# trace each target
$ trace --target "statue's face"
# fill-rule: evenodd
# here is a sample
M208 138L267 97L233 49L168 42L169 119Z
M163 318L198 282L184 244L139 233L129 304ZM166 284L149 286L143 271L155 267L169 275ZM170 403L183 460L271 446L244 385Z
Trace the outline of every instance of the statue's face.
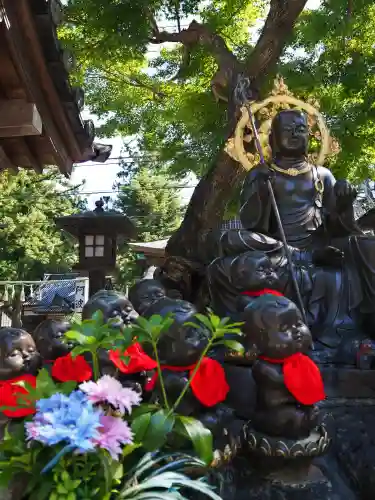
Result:
M115 320L111 325L120 329L130 324L136 319L138 315L134 309L130 301L124 297L119 297L107 303L103 311L105 320Z
M292 303L278 307L276 313L274 313L268 318L266 331L262 335L262 340L260 344L261 354L267 357L277 359L282 359L298 352L306 352L311 348L312 342L311 334L309 329L303 321L299 309Z
M274 123L271 135L273 138L273 142L275 143L279 153L286 156L300 156L307 153L309 135L307 121L305 115L301 113L289 112L281 112Z
M259 290L267 288L272 289L278 286L278 276L273 268L270 260L265 256L261 256L257 258L250 254L245 256L243 260L238 263L238 276L233 277L235 285L243 290Z
M168 332L162 335L158 343L158 350L161 363L165 365L176 366L190 366L198 361L209 340L210 333L202 326L198 325L198 319L190 317L183 321L177 319ZM197 324L197 328L189 325L184 325L185 321L189 321Z
M168 298L160 300L152 311L152 314L160 314L163 318L170 314L174 321L168 330L163 332L158 341L158 352L161 364L172 366L189 366L197 362L207 344L210 334L198 320L194 315L198 313L194 305L188 302L180 300L173 300ZM147 343L144 347L147 353L152 356L152 352ZM192 323L197 326L186 325L187 322Z
M44 360L48 361L52 361L69 353L73 346L72 342L63 342L65 333L70 329L70 323L63 321L54 321L52 322L46 322L38 326L34 333L34 338L38 349Z
M149 307L154 304L158 301L166 296L165 290L163 286L152 280L151 279L149 284L143 282L139 287L139 288L135 293L135 299L133 299L133 304L138 313L141 315L146 312Z
M40 367L41 363L41 358L34 341L30 334L24 332L18 335L9 333L9 334L4 333L0 342L0 379L5 380L14 378L26 374L31 374L35 375Z

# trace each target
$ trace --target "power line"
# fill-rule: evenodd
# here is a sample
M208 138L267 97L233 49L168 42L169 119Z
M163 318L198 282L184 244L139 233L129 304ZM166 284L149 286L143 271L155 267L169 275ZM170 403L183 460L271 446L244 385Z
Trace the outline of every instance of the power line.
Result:
M128 191L137 190L139 189L130 186L126 186L126 185L121 188L122 189L117 189L110 191L104 191L78 192L77 195L82 195L103 194L111 194L120 193L125 190L130 190ZM194 185L190 186L182 185L184 186L159 186L152 188L142 188L143 190L148 191L153 191L156 189L193 189L197 186Z

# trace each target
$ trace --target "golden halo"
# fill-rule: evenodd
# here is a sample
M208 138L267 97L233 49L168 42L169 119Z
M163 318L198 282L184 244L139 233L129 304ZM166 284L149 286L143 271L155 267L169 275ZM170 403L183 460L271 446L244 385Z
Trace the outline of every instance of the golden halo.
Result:
M283 95L279 95L277 96L271 96L260 102L254 102L250 104L251 110L253 114L270 104L275 104L286 103L300 108L309 114L315 116L321 136L321 147L317 159L317 165L323 165L326 156L330 150L330 135L324 119L320 112L311 105L291 96ZM234 148L235 159L241 163L246 170L251 170L254 166L252 162L250 161L244 148L244 131L249 122L249 114L247 109L244 105L241 109L242 114L237 124L235 131L233 144Z

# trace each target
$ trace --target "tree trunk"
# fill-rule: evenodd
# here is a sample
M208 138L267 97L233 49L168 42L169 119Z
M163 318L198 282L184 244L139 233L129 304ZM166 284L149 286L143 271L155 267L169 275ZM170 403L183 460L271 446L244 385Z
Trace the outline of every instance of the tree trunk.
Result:
M221 37L205 32L206 28L201 26L198 31L196 22L190 34L189 43L193 43L192 34L199 33L200 37L196 39L196 43L202 43L210 48L219 66L219 72L227 74L229 89L228 118L228 138L232 135L236 121L238 108L233 104L233 95L234 89L240 75L249 77L253 86L253 95L257 95L257 90L265 79L274 69L297 19L304 7L307 0L271 0L269 13L259 39L245 64L235 61L233 55L230 56L224 42ZM189 204L183 221L180 227L170 239L166 248L166 256L181 257L196 263L202 262L202 246L204 242L204 235L208 230L219 227L223 218L226 207L232 196L234 189L243 179L246 173L241 165L230 157L225 151L221 151L208 172L199 182ZM173 40L169 39L166 33L161 34L161 41L178 41L184 44L188 36L189 29L174 35Z

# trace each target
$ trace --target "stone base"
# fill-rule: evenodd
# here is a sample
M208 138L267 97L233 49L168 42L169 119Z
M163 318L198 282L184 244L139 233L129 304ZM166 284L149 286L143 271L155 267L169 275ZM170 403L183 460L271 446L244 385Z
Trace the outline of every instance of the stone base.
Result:
M249 467L249 462L243 458L238 458L230 465L218 471L211 473L210 482L216 486L216 492L225 500L345 500L336 495L329 479L323 474L319 468L313 465L309 469L308 474L298 479L293 469L286 469L277 473L270 474L267 478L262 477L257 470Z
M323 455L326 453L331 443L331 439L324 424L313 430L308 437L295 440L269 436L254 429L250 421L244 428L242 440L243 442L243 450L247 450L248 455L256 455L260 457L266 457L278 459L296 459L297 461L304 457L315 457Z

